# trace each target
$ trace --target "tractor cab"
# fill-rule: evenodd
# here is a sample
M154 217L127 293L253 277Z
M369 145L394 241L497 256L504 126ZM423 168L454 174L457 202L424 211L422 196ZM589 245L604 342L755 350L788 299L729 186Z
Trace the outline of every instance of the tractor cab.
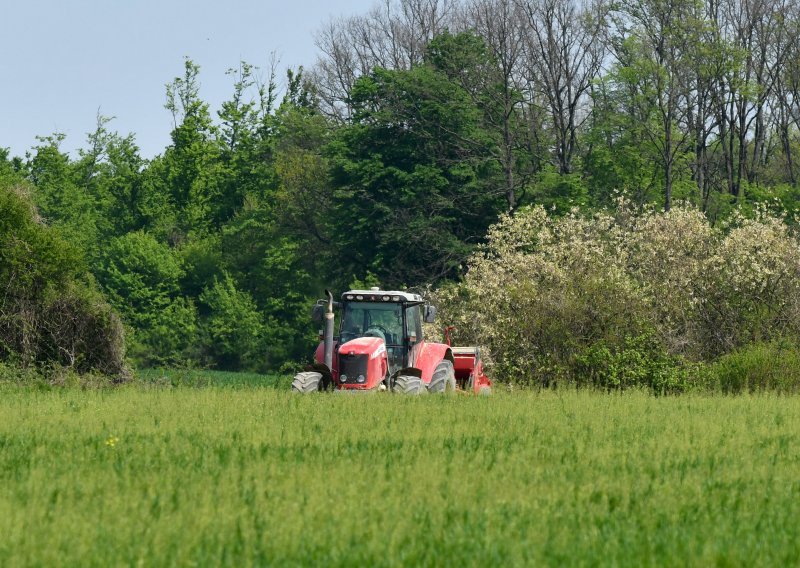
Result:
M432 321L435 314L435 309L426 305L419 295L404 292L390 291L381 291L378 287L367 290L351 290L342 295L340 304L341 310L341 325L339 331L338 344L343 345L355 339L366 337L374 337L382 340L387 350L390 374L400 369L413 366L416 352L423 343L422 320Z

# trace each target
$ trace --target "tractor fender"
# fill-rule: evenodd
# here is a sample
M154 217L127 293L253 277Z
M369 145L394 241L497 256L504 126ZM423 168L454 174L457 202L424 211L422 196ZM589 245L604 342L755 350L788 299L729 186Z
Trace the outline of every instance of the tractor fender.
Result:
M327 369L327 367L324 362L324 341L320 341L316 350L315 349L314 364L315 368L309 370L318 370L315 365L321 365ZM337 356L338 340L334 340L333 345L333 350L334 356L332 362L332 369L328 370L328 374L332 377L338 377L338 358Z
M441 361L446 359L454 362L452 351L446 344L425 342L418 354L415 367L420 370L422 380L426 384L430 383L434 371Z

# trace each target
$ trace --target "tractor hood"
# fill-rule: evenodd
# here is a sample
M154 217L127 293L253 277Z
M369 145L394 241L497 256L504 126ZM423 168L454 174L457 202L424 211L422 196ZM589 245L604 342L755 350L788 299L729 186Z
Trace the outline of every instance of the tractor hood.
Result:
M372 358L377 357L386 352L385 342L381 339L376 337L360 337L347 342L339 346L338 352L340 356L345 355L368 355Z
M344 343L339 347L337 360L339 389L371 390L377 388L386 376L388 368L387 355L387 350L383 340L375 337L361 337Z

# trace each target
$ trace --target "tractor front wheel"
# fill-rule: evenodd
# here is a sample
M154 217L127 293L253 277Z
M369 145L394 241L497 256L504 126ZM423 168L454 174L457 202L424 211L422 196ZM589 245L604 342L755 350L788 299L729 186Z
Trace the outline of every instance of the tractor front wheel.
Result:
M323 378L321 373L312 371L308 372L302 372L297 374L292 381L292 392L306 394L319 391L324 390Z
M419 395L424 391L424 387L421 378L410 375L400 375L393 381L392 391L398 393L410 395Z
M429 393L446 393L455 391L456 387L456 383L453 364L451 361L445 359L440 362L435 369L428 387Z

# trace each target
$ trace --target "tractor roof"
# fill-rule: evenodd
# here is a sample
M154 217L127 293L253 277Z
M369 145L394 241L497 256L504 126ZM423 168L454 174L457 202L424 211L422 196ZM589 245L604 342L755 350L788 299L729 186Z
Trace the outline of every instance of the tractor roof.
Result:
M420 295L407 292L397 291L387 291L381 290L376 287L366 290L351 290L342 294L342 300L355 301L381 301L404 302L423 302L423 298ZM390 299L383 299L387 297Z

